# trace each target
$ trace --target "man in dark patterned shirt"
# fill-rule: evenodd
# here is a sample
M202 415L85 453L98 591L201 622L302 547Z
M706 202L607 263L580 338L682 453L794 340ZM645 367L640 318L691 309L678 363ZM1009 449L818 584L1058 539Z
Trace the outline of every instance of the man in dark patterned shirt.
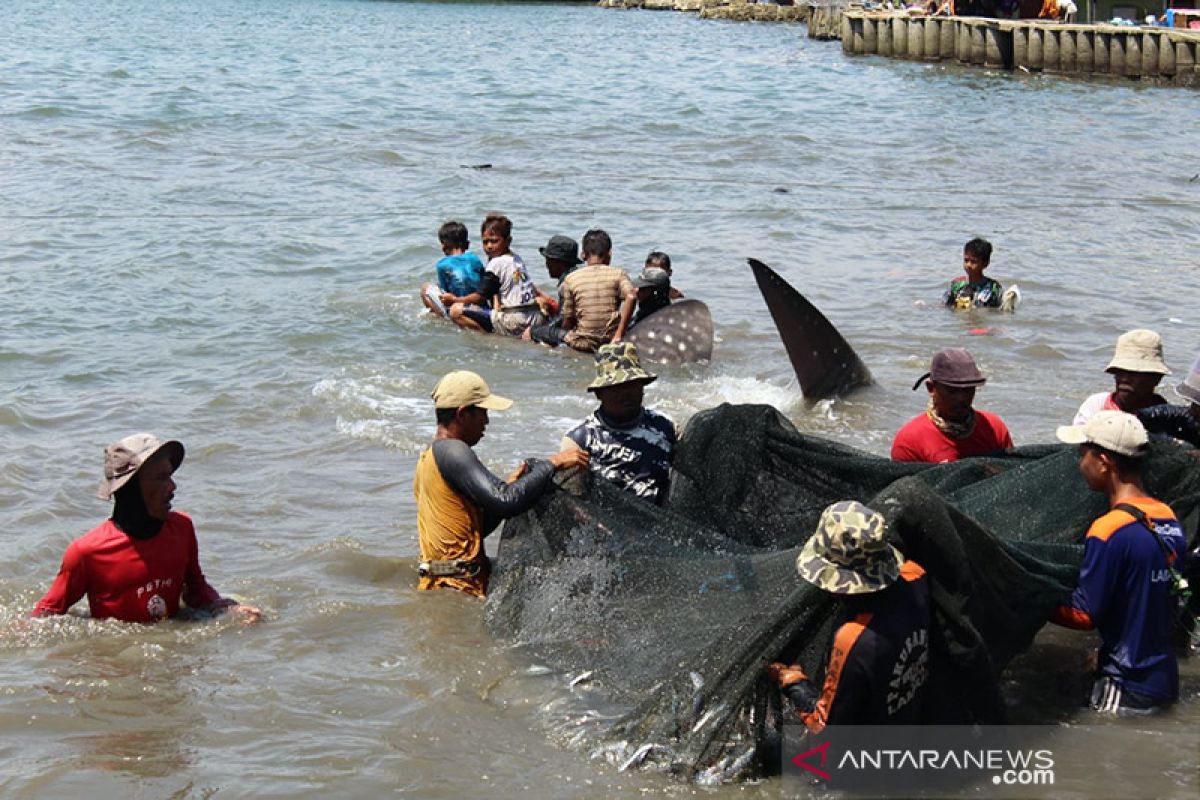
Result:
M664 504L669 493L670 463L677 436L674 423L666 416L643 407L644 387L657 378L640 367L635 344L623 342L601 346L596 355L597 378L587 387L600 400L600 407L563 438L562 451L583 450L589 454L591 470L619 487L653 503Z

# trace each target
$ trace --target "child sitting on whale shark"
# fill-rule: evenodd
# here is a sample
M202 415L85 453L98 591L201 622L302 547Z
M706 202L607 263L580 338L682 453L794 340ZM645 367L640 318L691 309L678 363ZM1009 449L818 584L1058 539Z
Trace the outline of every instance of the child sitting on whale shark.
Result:
M450 309L450 318L461 327L482 332L493 332L509 336L519 336L532 325L540 324L545 320L536 302L536 289L520 256L511 251L511 221L504 215L492 214L485 219L481 227L483 248L489 260L482 276L478 292L459 298ZM493 308L479 307L475 303L491 303Z
M483 263L475 254L468 251L469 243L467 228L460 222L452 220L443 224L437 232L444 256L436 264L437 284L427 283L421 287L421 300L430 311L442 317L448 317L448 307L465 297L477 293L484 269Z

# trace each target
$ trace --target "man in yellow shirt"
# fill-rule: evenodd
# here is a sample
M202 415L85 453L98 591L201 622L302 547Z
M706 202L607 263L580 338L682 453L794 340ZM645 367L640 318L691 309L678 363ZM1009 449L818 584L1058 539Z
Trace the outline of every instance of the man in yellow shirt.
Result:
M505 481L488 471L472 450L484 435L489 410L507 410L513 401L491 393L487 383L473 371L453 371L442 378L431 393L436 407L437 429L432 445L419 456L414 479L421 561L418 589L424 590L447 586L482 598L486 593L490 565L482 541L501 521L527 511L550 485L554 471L588 465L587 452L556 453L547 460L532 460L521 465Z

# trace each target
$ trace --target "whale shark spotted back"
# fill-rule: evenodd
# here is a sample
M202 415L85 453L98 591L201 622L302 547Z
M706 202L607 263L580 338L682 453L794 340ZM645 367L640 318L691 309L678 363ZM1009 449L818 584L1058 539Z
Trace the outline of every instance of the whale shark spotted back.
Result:
M711 360L713 344L713 326L710 312L706 304L696 299L683 299L655 312L628 330L624 340L636 344L640 359L653 363L668 364L688 363Z

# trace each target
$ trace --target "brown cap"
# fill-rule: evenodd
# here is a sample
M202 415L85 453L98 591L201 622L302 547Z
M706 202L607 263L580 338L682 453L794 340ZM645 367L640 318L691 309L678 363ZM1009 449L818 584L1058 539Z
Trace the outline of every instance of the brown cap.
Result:
M936 352L931 361L930 371L921 376L912 387L915 391L926 379L948 386L961 388L982 386L986 383L986 379L967 350L962 348L949 348Z
M162 441L151 433L138 433L126 437L105 447L104 481L97 490L97 496L101 499L110 499L115 492L131 480L142 466L153 459L160 451L165 450L171 462L173 471L179 467L184 458L185 452L183 445L177 440Z
M438 383L431 394L437 409L455 409L468 406L476 406L491 410L507 410L513 405L513 400L492 393L483 378L471 371L459 370L447 374Z

